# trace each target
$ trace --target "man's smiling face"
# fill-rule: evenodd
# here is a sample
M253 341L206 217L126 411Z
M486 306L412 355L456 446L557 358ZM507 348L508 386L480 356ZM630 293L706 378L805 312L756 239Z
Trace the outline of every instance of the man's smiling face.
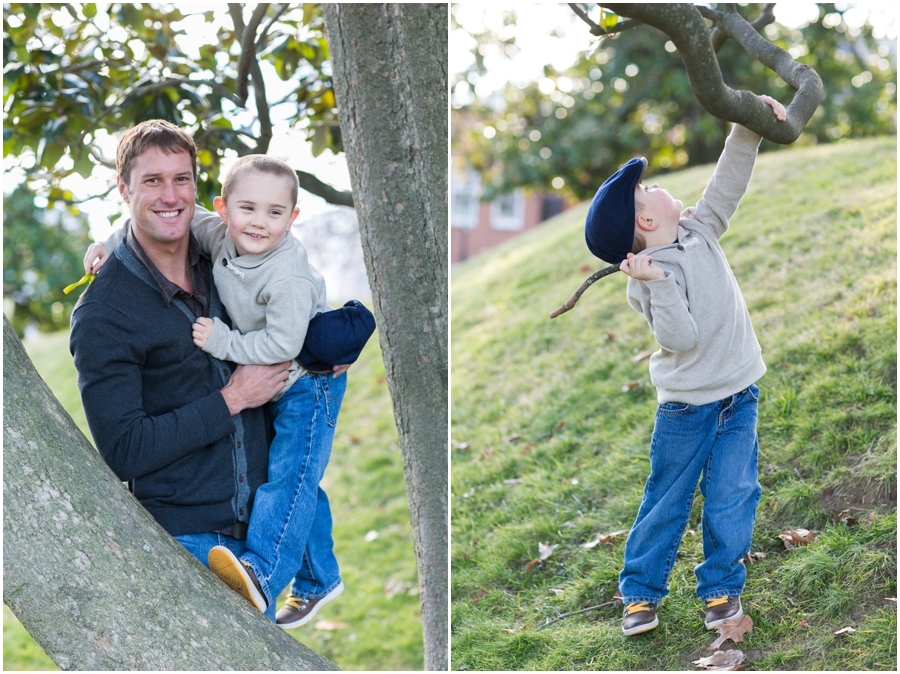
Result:
M177 242L187 238L193 213L196 187L193 176L193 166L188 152L167 153L158 147L150 147L135 159L131 168L129 184L125 184L119 175L117 182L119 191L130 208L134 232L142 246L159 246Z

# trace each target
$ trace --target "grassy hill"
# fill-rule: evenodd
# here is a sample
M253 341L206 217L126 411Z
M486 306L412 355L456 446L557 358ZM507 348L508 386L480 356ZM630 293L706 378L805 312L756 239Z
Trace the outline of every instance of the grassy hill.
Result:
M621 567L625 535L586 549L597 536L631 528L650 466L648 451L656 403L646 360L634 357L657 348L645 320L625 303L626 276L617 273L590 287L573 310L551 321L548 316L602 263L589 254L582 239L586 203L452 270L452 668L474 670L692 670L716 634L705 630L692 569L702 560L699 493L670 581L670 593L660 606L660 628L629 640L620 635L621 608L609 605L541 627L561 615L611 602ZM743 606L756 625L737 647L748 654L748 669L896 669L896 599L896 221L896 138L881 138L764 154L759 158L749 190L722 242L743 292L769 369L760 383L760 481L764 487L751 551L765 554L749 567ZM714 168L704 166L664 176L658 182L686 204L696 203ZM778 534L801 527L820 531L815 542L788 552ZM541 542L558 546L536 567ZM836 521L844 509L859 522ZM848 625L857 632L834 635Z
M335 548L346 589L341 597L321 611L311 624L290 633L346 670L419 670L423 668L423 651L416 565L406 499L402 463L377 335L374 335L352 370L339 420L331 461L323 482L333 509ZM75 373L68 347L68 333L58 333L26 342L26 347L38 371L85 434L89 436L75 382ZM28 635L6 606L4 606L4 670L56 669L51 661ZM330 625L314 626L321 621L330 621Z

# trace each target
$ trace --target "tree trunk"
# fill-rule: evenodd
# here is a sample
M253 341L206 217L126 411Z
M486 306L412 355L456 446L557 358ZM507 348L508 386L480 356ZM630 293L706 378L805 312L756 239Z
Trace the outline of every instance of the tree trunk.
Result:
M220 581L162 529L122 485L77 427L38 375L17 336L4 315L3 548L3 600L59 668L86 670L299 670L337 669L334 665L277 628Z
M447 424L448 344L447 298L448 278L447 223L447 6L443 4L323 4L333 69L335 91L377 324L403 459L421 593L426 669L447 669L448 605L448 434Z

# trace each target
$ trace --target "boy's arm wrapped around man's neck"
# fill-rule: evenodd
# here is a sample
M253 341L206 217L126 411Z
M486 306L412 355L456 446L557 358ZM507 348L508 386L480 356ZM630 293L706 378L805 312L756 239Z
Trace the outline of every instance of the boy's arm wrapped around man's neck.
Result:
M690 213L690 219L710 228L716 238L720 238L727 230L730 221L748 187L759 146L762 137L754 132L735 123L728 138L713 175L700 200Z

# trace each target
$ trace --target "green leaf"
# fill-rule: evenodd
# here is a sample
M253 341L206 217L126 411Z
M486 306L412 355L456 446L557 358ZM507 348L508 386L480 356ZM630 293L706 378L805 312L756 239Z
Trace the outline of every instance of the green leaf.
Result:
M86 179L90 177L94 167L94 163L87 148L82 147L79 151L75 153L74 162L74 169L81 177Z
M327 128L323 126L319 126L314 131L312 137L312 153L315 158L322 154L328 145L328 137Z
M41 154L40 165L51 171L56 167L56 165L65 153L66 145L62 143L54 142L44 144L43 152Z

